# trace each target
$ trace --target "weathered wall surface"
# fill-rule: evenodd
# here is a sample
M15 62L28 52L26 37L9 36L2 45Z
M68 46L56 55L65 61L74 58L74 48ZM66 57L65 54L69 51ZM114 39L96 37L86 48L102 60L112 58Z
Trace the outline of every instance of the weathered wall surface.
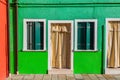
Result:
M23 49L23 19L46 19L46 24L47 22L46 28L48 28L48 20L72 20L74 21L76 19L96 19L98 20L98 24L97 26L98 30L97 41L97 48L98 50L94 52L82 52L74 51L73 55L74 57L74 73L96 73L100 74L104 72L104 62L105 52L104 54L105 46L105 23L106 25L105 20L107 18L120 18L120 14L119 16L120 10L120 0L101 0L82 0L84 1L76 0L34 0L34 3L33 0L19 0L18 3L19 3L18 6L18 67L19 73L23 74L26 73L47 73L48 67L48 31L46 31L46 42L47 50L44 52L28 52L22 51ZM12 6L10 11L11 17L10 36L11 37L10 42L11 46L11 52L10 56L11 60L11 73L14 73L14 38L13 34L15 34L14 31L14 25L13 27L14 21L14 16L13 18L14 13L13 12L14 8ZM11 5L13 5L12 2L11 0Z
M1 44L0 51L0 80L5 80L5 79L8 74L8 60L7 62L8 58L8 52L7 45L8 47L7 42L7 7L6 9L7 5L6 0L0 0L0 46Z

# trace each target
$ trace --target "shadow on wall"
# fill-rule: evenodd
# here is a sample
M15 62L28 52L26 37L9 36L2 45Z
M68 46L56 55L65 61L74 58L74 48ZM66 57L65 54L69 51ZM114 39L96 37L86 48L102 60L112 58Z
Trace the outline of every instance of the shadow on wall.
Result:
M105 41L104 43L105 35L104 37L105 33L104 35L105 32L104 27L106 26L102 25L102 54L101 58L102 62L101 60L102 64L101 65L102 70L101 68L101 73L104 74L105 72L105 67L104 69L105 65L105 58L104 53L105 49L104 51L105 47Z
M12 34L13 38L13 64L15 64L11 67L13 67L13 72L11 73L17 73L17 61L18 63L17 56L17 50L18 52L17 47L17 33L16 35L17 31L16 24L17 26L16 19L16 11L14 6L13 8L13 14L11 15L14 15L12 21L13 19L12 23L13 21L12 25L13 24L12 28L13 26L13 36ZM13 1L14 1L15 0L13 0Z

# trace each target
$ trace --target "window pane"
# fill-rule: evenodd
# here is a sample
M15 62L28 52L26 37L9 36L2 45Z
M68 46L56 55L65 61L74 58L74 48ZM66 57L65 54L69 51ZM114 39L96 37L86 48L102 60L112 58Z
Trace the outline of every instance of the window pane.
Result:
M78 49L82 50L86 49L86 23L84 22L79 22L78 25L78 34L77 47Z
M44 49L44 23L42 21L40 25L41 26L40 29L40 42L41 46L40 44L40 49Z
M78 22L78 29L77 36L78 34L77 39L77 49L80 50L94 50L94 27L95 29L94 25L95 27L94 22Z
M27 22L27 49L30 49L30 24L31 23Z
M27 22L27 49L32 50L34 50L34 22Z
M43 43L44 39L44 30L43 26L44 28L43 24L44 26L43 22L27 22L27 49L30 50L43 50L44 46L43 47L44 43L43 45L44 41Z
M95 34L95 26L94 22L90 22L90 27L91 25L90 32L90 49L93 50L94 50L95 46L94 45L95 40L94 42L95 36L94 38Z

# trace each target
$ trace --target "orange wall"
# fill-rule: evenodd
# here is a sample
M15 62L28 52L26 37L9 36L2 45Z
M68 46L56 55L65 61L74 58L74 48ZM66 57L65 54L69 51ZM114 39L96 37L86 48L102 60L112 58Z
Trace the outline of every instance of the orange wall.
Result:
M5 80L6 76L7 78L8 72L8 63L7 62L8 56L7 52L8 54L7 45L7 15L6 12L7 12L6 8L7 10L6 6L7 8L5 0L0 0L0 80Z

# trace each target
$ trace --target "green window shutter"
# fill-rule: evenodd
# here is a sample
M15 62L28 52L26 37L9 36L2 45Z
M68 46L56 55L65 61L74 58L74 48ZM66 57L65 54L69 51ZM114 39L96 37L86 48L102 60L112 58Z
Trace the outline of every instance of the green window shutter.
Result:
M43 48L43 38L44 40L43 33L43 25L42 24L44 23L40 22L35 22L35 50L42 50Z
M87 22L86 25L86 50L90 50L90 36L91 38L90 31L91 27L89 22Z
M40 23L39 22L35 22L35 50L39 50L40 48Z

